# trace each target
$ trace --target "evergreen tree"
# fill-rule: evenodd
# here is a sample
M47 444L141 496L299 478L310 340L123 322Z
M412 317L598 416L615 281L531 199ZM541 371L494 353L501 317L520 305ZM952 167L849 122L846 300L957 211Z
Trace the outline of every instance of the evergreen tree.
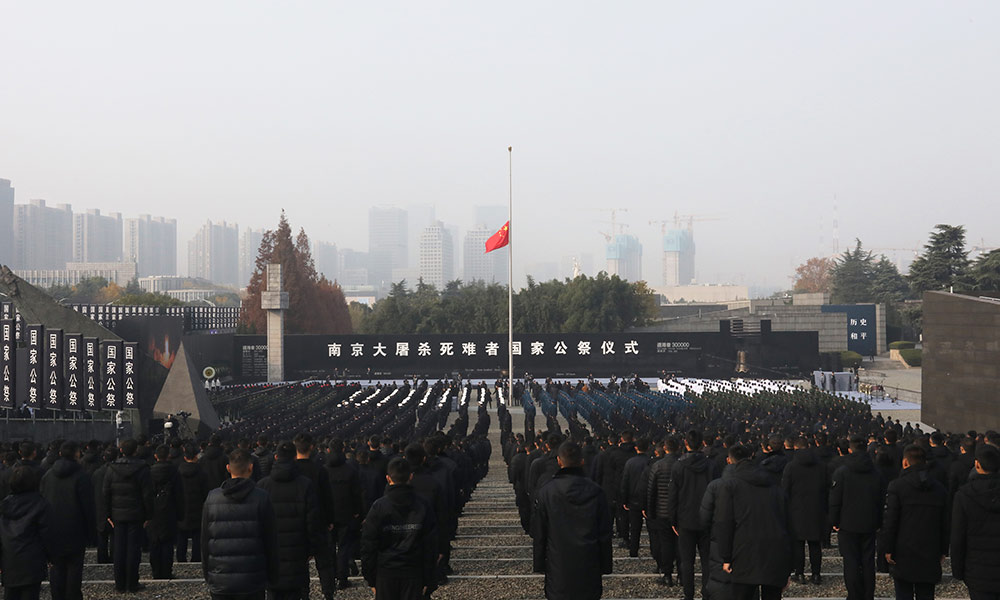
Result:
M980 255L970 269L969 278L972 289L979 292L1000 292L1000 248L985 254Z
M931 234L930 240L924 247L924 253L911 264L908 279L913 290L918 294L928 290L947 290L953 287L956 291L963 290L969 287L967 279L969 267L968 253L965 248L965 227L939 224Z
M872 286L873 282L872 273L874 262L872 253L863 249L861 241L856 238L856 247L852 250L848 249L839 257L835 261L831 271L831 300L835 303L863 303L872 301Z
M880 256L879 260L871 264L871 301L878 303L890 303L904 301L910 294L910 287L895 265L884 256Z

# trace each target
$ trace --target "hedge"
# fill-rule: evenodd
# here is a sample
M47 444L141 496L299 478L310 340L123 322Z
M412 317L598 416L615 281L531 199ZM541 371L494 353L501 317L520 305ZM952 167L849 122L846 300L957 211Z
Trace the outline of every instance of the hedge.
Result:
M903 349L899 351L901 357L906 363L906 364L912 367L917 367L922 365L922 350L918 349Z
M915 348L915 342L907 341L897 341L889 344L889 350L907 350Z
M843 369L851 369L860 366L864 358L859 353L852 351L844 351L840 353L841 357L841 364Z

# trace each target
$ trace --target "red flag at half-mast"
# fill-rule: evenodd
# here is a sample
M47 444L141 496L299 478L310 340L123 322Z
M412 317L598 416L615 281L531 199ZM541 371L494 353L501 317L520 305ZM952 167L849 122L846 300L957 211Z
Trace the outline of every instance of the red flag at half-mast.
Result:
M510 223L509 221L485 242L485 253L507 246L509 242L509 227Z

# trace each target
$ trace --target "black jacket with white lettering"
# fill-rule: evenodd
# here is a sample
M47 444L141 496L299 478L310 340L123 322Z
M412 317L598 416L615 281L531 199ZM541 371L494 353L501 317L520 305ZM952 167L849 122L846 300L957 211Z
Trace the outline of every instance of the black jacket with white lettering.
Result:
M433 509L427 502L418 496L409 484L387 486L385 494L372 505L363 523L360 550L362 565L362 575L370 586L374 587L379 573L395 578L406 578L421 579L425 587L434 584L434 569L438 555L437 526Z

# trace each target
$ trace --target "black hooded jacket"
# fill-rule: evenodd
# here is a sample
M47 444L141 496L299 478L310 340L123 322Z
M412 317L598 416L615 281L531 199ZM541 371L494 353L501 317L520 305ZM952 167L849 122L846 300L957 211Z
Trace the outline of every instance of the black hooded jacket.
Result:
M817 541L823 539L827 530L827 509L829 497L829 477L826 465L819 459L814 450L809 448L797 450L784 470L781 480L781 484L788 501L788 508L792 529L793 539Z
M668 498L673 466L676 462L677 458L676 454L668 454L651 465L648 478L646 501L645 507L649 518L668 522L669 515L668 504Z
M387 486L384 496L374 502L363 523L360 550L363 578L374 588L379 574L390 577L420 579L425 587L434 585L434 574L438 551L437 529L433 509L407 484Z
M892 554L895 564L889 568L893 576L908 582L921 583L939 583L942 575L941 558L947 554L949 535L948 494L944 486L934 475L929 465L904 469L898 478L888 485L883 524L879 540L879 553Z
M846 532L862 534L871 534L877 531L881 525L882 510L885 493L885 481L876 469L870 456L862 451L845 456L844 464L835 471L829 497L830 521L832 525Z
M65 556L77 553L82 553L87 545L96 543L96 519L95 496L91 478L78 462L60 457L41 479L40 493L49 503L52 508L52 527L60 533L51 550L54 556Z
M712 538L718 543L720 556L723 562L732 564L731 580L735 583L765 585L783 587L787 582L792 566L792 543L784 495L771 473L747 462L734 465L729 479L718 491L713 522Z
M221 446L214 445L210 445L205 448L199 461L207 476L210 488L214 489L218 487L230 477L226 467L228 463L228 458L225 454Z
M323 535L326 530L321 518L315 489L311 480L301 474L296 461L276 460L273 464L269 476L259 481L258 486L268 492L275 513L279 562L277 577L269 586L274 590L293 590L307 587L309 580L308 556L322 551Z
M359 473L356 464L348 462L343 452L328 454L325 467L333 507L332 522L338 526L343 526L351 524L359 520L364 511L364 504Z
M267 492L258 488L251 479L236 478L225 480L220 487L211 491L204 504L201 529L202 569L210 592L217 594L251 594L261 592L277 574L278 550L274 511Z
M53 527L51 509L47 501L37 492L25 492L8 496L0 502L0 565L2 565L2 585L7 588L36 584L48 577L48 561L51 556L59 532Z
M951 527L951 563L954 577L965 581L969 589L996 594L1000 592L1000 540L1000 475L994 474L980 476L960 488L954 499Z
M147 534L151 542L161 542L171 540L176 536L178 520L183 517L184 504L182 486L177 467L172 462L155 462L150 468L150 477L153 499L153 511L147 527Z
M197 531L201 525L203 505L210 489L208 477L201 465L195 462L185 462L179 464L177 468L181 484L181 495L183 507L178 524L178 528L183 531Z
M612 572L612 536L611 515L608 500L602 488L585 476L582 468L564 468L538 490L531 522L533 545L533 571L545 574L544 595L550 600L596 600L602 596L602 574Z
M135 458L122 457L111 463L102 483L106 516L114 522L142 522L150 519L153 512L153 497L150 481L149 468L145 461Z
M668 495L668 516L672 524L678 529L699 530L700 526L699 512L703 495L708 485L714 478L714 463L703 454L699 452L689 452L680 457L672 468L671 479Z

